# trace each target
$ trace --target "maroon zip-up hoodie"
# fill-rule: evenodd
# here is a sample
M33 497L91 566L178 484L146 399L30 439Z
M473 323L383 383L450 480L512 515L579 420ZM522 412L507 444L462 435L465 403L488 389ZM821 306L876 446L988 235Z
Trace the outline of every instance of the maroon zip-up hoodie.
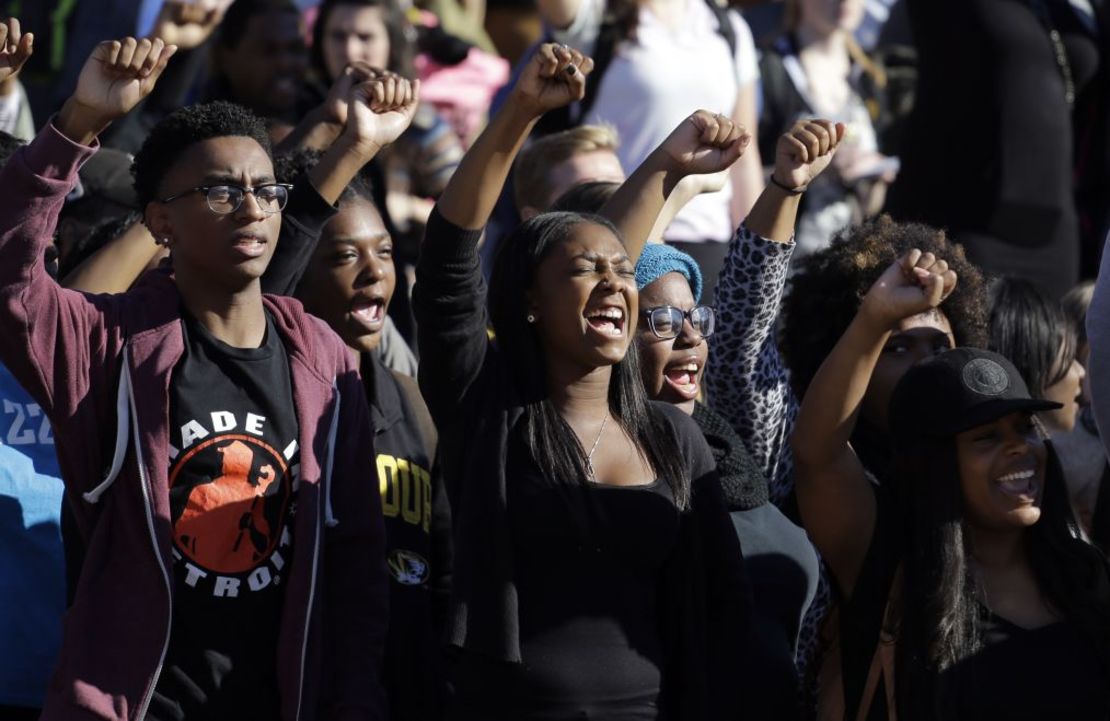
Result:
M144 715L168 646L173 599L170 514L168 497L169 387L172 371L184 352L179 294L171 275L150 272L137 288L125 294L93 296L63 289L47 275L42 258L66 195L74 184L79 166L96 150L72 142L50 124L28 146L16 152L0 174L0 359L45 409L53 424L60 468L87 552L72 606L64 620L62 649L44 706L43 721L91 719L140 720ZM383 719L387 716L379 675L387 622L388 591L380 497L371 461L374 457L371 423L354 359L326 324L306 314L296 300L264 296L288 352L294 403L300 428L300 485L293 552L278 635L277 675L283 721L322 719Z

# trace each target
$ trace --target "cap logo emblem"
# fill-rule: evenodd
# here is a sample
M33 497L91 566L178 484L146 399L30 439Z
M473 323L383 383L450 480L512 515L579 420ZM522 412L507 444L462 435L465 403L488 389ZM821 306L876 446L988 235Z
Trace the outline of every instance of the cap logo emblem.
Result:
M962 378L966 387L979 394L987 396L998 396L1010 388L1010 378L1004 367L995 361L987 358L980 358L971 361L965 365L962 374Z

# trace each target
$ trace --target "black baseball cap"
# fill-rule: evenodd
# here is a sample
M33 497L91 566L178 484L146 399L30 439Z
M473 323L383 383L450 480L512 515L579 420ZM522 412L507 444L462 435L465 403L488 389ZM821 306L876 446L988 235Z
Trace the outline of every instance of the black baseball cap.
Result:
M892 395L888 419L891 437L903 438L923 435L937 437L950 436L993 421L1015 412L1037 412L1062 408L1061 403L1031 398L1025 382L1010 360L994 352L970 348L956 348L942 353L910 369L898 383Z

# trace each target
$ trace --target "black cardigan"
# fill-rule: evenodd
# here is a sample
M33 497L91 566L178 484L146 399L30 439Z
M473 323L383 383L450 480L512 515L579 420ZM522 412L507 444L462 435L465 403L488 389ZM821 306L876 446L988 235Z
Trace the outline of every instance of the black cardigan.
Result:
M512 542L508 516L505 463L509 433L524 413L504 358L487 334L486 290L476 249L482 231L466 231L450 224L436 210L429 219L413 296L421 351L420 386L438 428L446 484L452 508L454 557L452 595L447 621L447 642L468 651L508 662L521 662L517 596L514 583ZM664 607L662 636L667 655L663 672L663 704L685 721L738 718L751 600L738 540L730 522L710 451L692 419L665 404L652 405L672 423L692 480L690 509L682 515L678 546L661 581Z

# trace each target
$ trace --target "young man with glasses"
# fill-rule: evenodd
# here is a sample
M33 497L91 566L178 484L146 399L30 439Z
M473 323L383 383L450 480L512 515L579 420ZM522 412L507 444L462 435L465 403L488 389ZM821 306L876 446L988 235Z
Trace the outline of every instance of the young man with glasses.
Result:
M379 494L363 463L374 438L354 360L336 335L292 300L262 295L260 279L274 253L288 188L275 183L267 136L259 119L235 105L215 104L182 109L157 126L135 160L136 185L152 235L172 250L173 273L148 273L129 294L92 297L62 289L44 272L42 254L79 167L96 149L96 137L149 93L175 48L129 38L98 45L81 73L76 92L34 141L16 154L0 174L0 359L47 411L54 424L60 466L86 555L64 631L61 658L41 717L127 719L379 719L385 716L380 680L380 657L385 634L387 584ZM410 113L415 96L407 81L379 79L355 88L342 142L372 150L380 117ZM9 43L0 49L0 71L27 58Z

